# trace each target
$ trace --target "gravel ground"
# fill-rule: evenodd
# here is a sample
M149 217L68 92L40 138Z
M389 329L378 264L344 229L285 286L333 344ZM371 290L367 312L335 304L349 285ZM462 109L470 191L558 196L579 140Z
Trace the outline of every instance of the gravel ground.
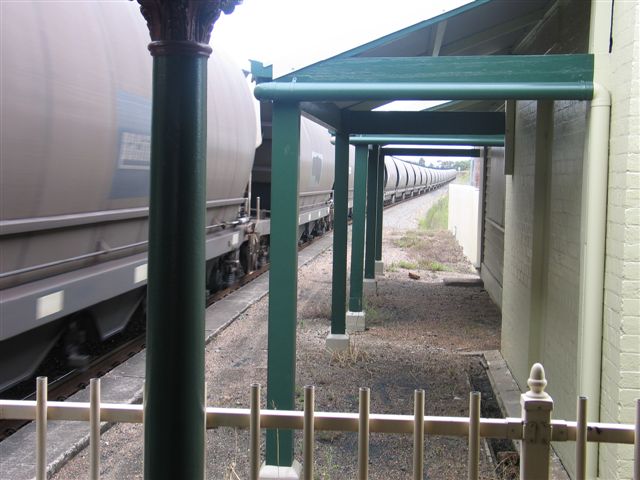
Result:
M429 232L418 229L418 221L444 192L436 192L385 211L385 237L382 252L386 267L385 277L378 280L378 296L369 299L366 304L367 331L353 335L350 355L334 356L324 348L329 329L331 278L331 249L299 271L297 367L297 395L301 409L302 386L316 384L316 411L357 411L358 387L371 387L371 412L377 413L413 414L413 389L426 389L426 415L468 416L468 396L471 386L485 381L484 366L477 352L499 348L501 315L482 288L477 286L454 287L443 285L443 277L475 275L449 232ZM206 365L209 405L227 407L249 407L249 384L256 382L266 385L268 298L251 307L207 346ZM103 435L102 479L142 478L142 426L117 425ZM215 479L247 478L248 433L240 430L218 429L207 433L207 477ZM357 472L357 434L316 432L316 479L355 479ZM372 434L370 450L370 479L411 479L412 435L388 435ZM425 478L457 479L466 477L467 440L444 437L427 437L425 453ZM57 474L55 479L87 478L89 452L82 452ZM481 478L494 478L492 463L483 452L481 460ZM431 270L435 262L445 269ZM300 458L300 437L295 457Z

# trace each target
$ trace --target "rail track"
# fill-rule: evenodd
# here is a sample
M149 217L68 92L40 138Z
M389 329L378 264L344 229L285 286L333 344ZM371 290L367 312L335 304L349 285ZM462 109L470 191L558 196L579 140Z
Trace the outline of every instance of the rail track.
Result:
M88 386L91 378L99 378L126 361L146 347L146 332L142 330L121 340L115 347L110 347L109 351L92 359L86 368L62 371L54 366L51 372L40 372L44 375L54 379L48 382L48 398L53 401L63 401ZM232 285L210 295L206 300L206 306L208 307L251 282L269 270L268 264L245 275ZM3 393L3 397L18 398L25 400L35 400L35 391L30 391L26 393L24 385L34 385L34 379L32 378ZM2 420L0 424L0 442L7 438L29 422L21 420ZM301 250L312 244L319 236L302 244L298 249Z
M54 370L51 375L47 372L41 372L42 375L49 376L54 379L49 381L48 398L57 401L63 401L79 391L87 387L91 378L97 378L101 377L145 348L146 332L143 327L134 334L130 334L118 342L115 347L110 347L109 351L92 359L86 368L69 370L62 372ZM269 270L269 263L245 275L232 285L208 296L205 307L208 307L249 283ZM35 400L35 391L25 393L25 385L34 385L34 379L32 378L3 393L3 397L18 398L25 400ZM0 442L7 438L29 422L17 420L5 420L0 422ZM299 245L299 251L311 245L324 235L319 235ZM385 209L415 198L412 196L384 206Z

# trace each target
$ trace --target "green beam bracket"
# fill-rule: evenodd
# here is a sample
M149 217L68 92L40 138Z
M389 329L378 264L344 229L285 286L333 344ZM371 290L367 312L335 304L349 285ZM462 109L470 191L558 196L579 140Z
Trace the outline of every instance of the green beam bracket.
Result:
M377 160L377 193L376 197L377 202L376 207L376 233L375 256L375 261L382 261L382 243L383 221L384 185L385 187L385 170L384 157L380 154Z
M403 156L426 157L481 157L481 150L476 148L463 148L457 149L435 148L394 148L386 147L381 150L383 156Z
M352 238L351 261L349 305L349 311L354 312L362 312L363 283L364 251L365 222L366 206L366 191L367 169L369 150L368 146L359 144L356 148L355 162L354 194L352 220Z
M375 252L376 230L377 183L378 177L378 165L379 146L374 146L369 152L367 175L366 222L365 268L365 279L375 279Z
M273 107L273 124L271 190L271 224L270 257L271 264L269 288L267 388L267 408L274 409L294 410L297 301L297 266L299 167L300 129L300 114L299 105L294 103L274 102ZM266 465L291 466L293 462L293 430L267 430Z
M347 258L347 233L348 211L349 141L347 134L337 132L335 138L335 164L334 197L334 222L333 245L332 298L331 329L331 334L345 334L346 298Z
M490 135L505 134L505 114L501 112L443 112L421 111L413 112L391 111L356 111L344 110L342 114L344 129L353 134L374 134L397 135L409 134L426 135Z
M363 144L392 145L428 145L471 146L504 146L504 135L361 135L350 137L350 143L354 145Z

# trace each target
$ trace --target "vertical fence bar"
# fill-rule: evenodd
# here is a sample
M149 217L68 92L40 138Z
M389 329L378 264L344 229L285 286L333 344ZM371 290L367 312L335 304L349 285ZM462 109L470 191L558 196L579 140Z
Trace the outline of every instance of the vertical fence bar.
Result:
M259 480L260 460L260 403L261 387L259 383L253 383L251 386L250 413L250 480Z
M640 480L640 399L636 399L636 409L635 430L634 453L634 480Z
M205 378L204 386L203 407L204 414L203 433L203 445L202 443L203 451L203 478L205 479L207 478L206 471L207 446L207 416L206 412L208 403L207 399L208 393L208 386Z
M304 438L303 443L303 453L304 457L303 470L304 480L313 480L314 470L314 400L314 386L309 385L305 386L304 397L304 417L303 434Z
M369 445L369 420L370 398L370 389L365 387L361 387L359 393L359 419L358 442L358 480L368 480Z
M47 423L47 377L37 377L36 408L36 480L46 480L46 445Z
M413 462L413 476L414 480L422 480L424 475L424 435L425 391L421 389L414 391L414 439Z
M480 392L470 392L469 409L469 425L468 448L468 480L477 480L479 477L479 463L480 441L480 408L481 396Z
M576 480L585 480L586 476L586 461L587 439L587 397L583 396L579 396L577 402L577 418L576 441Z
M100 418L101 386L100 379L94 378L90 380L90 480L98 480L100 476Z

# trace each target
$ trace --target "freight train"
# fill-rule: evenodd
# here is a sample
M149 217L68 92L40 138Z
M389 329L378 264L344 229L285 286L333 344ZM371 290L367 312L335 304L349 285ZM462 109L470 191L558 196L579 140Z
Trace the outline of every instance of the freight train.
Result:
M81 365L86 357L80 348L86 338L102 341L123 330L138 309L144 309L147 272L147 247L151 104L151 59L146 48L149 39L146 25L135 4L128 2L24 2L3 3L1 23L0 196L0 392L33 374L55 344L61 344L70 364ZM270 134L268 121L260 122L256 102L243 72L216 49L210 59L208 77L206 253L207 290L216 291L268 260L269 242ZM301 121L299 231L301 240L323 233L331 227L334 156L329 132L304 117ZM432 189L451 179L455 172L436 171L388 157L385 161L385 202L390 203Z

